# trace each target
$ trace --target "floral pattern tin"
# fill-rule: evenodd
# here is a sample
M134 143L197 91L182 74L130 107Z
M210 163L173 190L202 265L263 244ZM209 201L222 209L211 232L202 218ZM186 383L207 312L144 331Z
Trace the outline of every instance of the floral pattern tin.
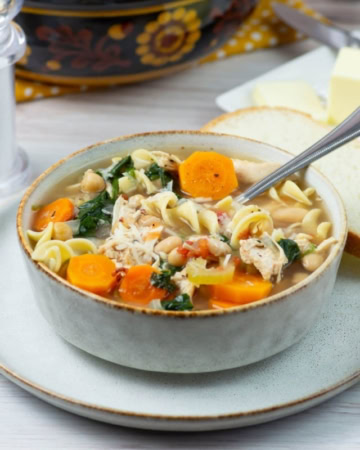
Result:
M186 67L222 46L255 7L257 0L195 0L153 1L140 0L131 2L112 1L108 3L95 1L72 2L60 1L27 1L17 20L26 33L28 44L25 56L18 64L18 72L21 76L36 80L54 82L62 84L95 84L128 83L158 77Z

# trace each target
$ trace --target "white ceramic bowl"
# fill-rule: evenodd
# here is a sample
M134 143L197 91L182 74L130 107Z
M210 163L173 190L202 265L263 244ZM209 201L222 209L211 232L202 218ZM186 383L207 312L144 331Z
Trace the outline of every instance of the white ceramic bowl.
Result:
M287 290L255 303L230 309L186 312L169 312L129 306L105 299L72 286L41 263L34 262L31 258L31 249L25 233L30 226L32 204L41 204L47 191L70 173L84 169L105 159L125 154L139 148L179 152L185 157L195 150L223 152L230 156L255 158L261 160L284 163L292 157L285 152L261 143L237 137L210 133L174 131L142 134L115 139L94 145L70 156L52 166L34 182L23 197L18 212L17 225L20 242L25 258L35 298L44 316L58 334L74 345L98 357L130 367L152 371L185 373L214 371L242 366L261 360L282 351L300 340L313 324L332 291L345 242L347 229L345 212L341 199L330 182L314 169L308 169L305 174L305 181L315 188L324 200L333 224L333 234L337 240L324 264L304 281Z

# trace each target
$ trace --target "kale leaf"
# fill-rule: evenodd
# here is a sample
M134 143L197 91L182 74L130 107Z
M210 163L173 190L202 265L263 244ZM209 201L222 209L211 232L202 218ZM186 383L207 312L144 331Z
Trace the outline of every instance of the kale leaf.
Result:
M165 260L161 260L160 263L160 268L164 271L169 271L172 277L175 273L180 271L183 270L184 266L175 266L170 264L166 261Z
M175 283L171 281L171 278L172 274L170 271L166 270L159 273L153 273L150 280L152 285L158 288L163 289L171 293L175 292L177 289L177 287Z
M181 294L170 300L165 300L161 301L162 306L164 310L183 311L187 310L191 310L193 309L193 305L191 301L190 296L187 294Z
M220 241L221 241L225 243L230 245L230 239L224 235L222 234L220 234Z
M169 182L173 180L173 179L170 173L166 171L162 168L156 163L154 163L145 171L145 175L152 181L156 180L160 178L162 186L163 187L165 187Z
M127 174L135 179L135 172L134 163L130 155L122 158L122 159L110 168L99 169L95 172L102 177L106 181L110 182L112 186L112 194L111 196L114 203L119 195L119 184L118 179Z
M298 245L294 240L288 239L281 239L278 243L283 250L288 260L288 265L301 258L301 253Z
M126 170L127 175L128 175L133 178L135 179L136 178L135 171L135 167L130 167L130 168Z
M119 195L119 180L118 178L114 178L111 183L112 187L112 201L115 202Z
M79 212L77 217L80 221L78 232L77 231L76 236L85 236L87 237L94 236L96 231L99 226L105 223L111 224L112 218L112 214L104 212L104 208L109 205L112 205L112 201L107 191L103 191L103 192L93 199L79 206Z
M117 178L121 177L124 173L132 170L131 174L132 172L133 174L134 165L133 161L130 155L128 155L120 160L109 172L109 178Z

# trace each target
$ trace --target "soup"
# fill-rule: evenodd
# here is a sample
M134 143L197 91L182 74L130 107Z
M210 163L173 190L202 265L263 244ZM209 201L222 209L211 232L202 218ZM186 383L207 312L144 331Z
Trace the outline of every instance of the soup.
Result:
M155 309L178 311L228 308L261 300L300 282L323 263L336 240L331 235L331 226L321 199L312 187L304 185L300 177L287 179L255 199L251 204L241 205L236 199L241 192L276 169L278 165L273 163L233 159L215 152L195 152L183 161L176 155L163 152L139 149L124 157L115 158L101 167L90 168L55 187L48 195L46 205L33 205L33 219L31 229L26 232L33 248L32 259L40 262L75 286L118 302Z

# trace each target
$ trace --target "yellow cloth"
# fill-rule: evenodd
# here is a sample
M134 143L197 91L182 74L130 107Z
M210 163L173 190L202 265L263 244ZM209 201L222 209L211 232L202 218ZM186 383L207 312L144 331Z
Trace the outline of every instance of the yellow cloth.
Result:
M261 0L253 14L241 25L236 33L226 44L222 49L218 50L201 61L203 63L220 59L232 55L264 48L271 47L292 42L303 38L303 36L279 20L275 15L272 9L271 4L274 0ZM75 93L97 88L84 86L62 86L31 81L16 77L15 87L16 89L16 100L19 102L48 97L52 97L70 93ZM302 0L276 0L289 5L317 18L322 17L306 6Z

